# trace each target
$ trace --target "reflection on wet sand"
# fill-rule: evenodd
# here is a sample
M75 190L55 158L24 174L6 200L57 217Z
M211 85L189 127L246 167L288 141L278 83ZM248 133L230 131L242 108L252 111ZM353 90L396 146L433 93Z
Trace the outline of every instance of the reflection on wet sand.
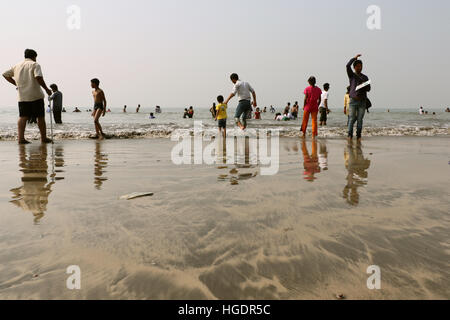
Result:
M306 142L305 140L302 140L302 150L304 161L304 179L310 182L312 182L318 178L314 176L316 173L320 173L321 171L319 164L319 159L317 151L317 143L316 139L312 139L312 154L309 153Z
M38 146L27 146L23 145L19 146L19 165L22 175L21 179L23 186L9 190L13 193L11 203L33 214L35 223L38 224L44 216L47 209L48 199L51 192L51 186L58 180L65 179L57 174L65 172L60 168L64 168L63 150L63 146L58 146L52 151L51 158L51 167L50 169L47 159L49 147L45 144Z
M350 143L344 150L345 166L348 172L346 179L347 183L343 191L343 197L350 205L357 206L359 203L359 195L358 188L367 185L368 177L368 171L367 171L370 167L371 161L365 158L363 153L362 146L359 144L355 146Z
M246 137L244 143L237 143L237 148L233 148L232 152L236 151L236 153L232 155L227 153L227 141L221 138L216 139L217 144L216 151L216 161L219 170L231 169L228 174L220 174L218 178L221 181L229 180L231 185L238 185L240 181L250 179L257 176L258 172L258 166L254 163L257 163L256 155L250 153L250 143L255 143L255 141L249 141L254 138ZM229 166L229 161L230 157L235 160L233 164Z
M106 153L102 152L102 143L100 142L96 142L95 147L95 157L94 178L94 183L95 187L97 190L101 190L104 182L108 180L109 179L103 175L106 173L105 169L107 168L108 164L108 156Z

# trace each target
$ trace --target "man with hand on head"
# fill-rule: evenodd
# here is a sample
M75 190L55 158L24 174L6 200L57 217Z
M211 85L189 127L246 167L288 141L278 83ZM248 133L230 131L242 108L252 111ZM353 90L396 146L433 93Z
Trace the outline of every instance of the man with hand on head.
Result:
M353 138L354 125L357 121L357 138L359 143L361 141L363 126L363 121L366 110L368 107L369 100L367 98L367 93L371 91L371 86L369 84L359 89L357 87L368 82L369 78L362 73L363 67L363 62L359 59L362 54L358 54L348 62L346 68L350 83L350 93L349 116L350 118L348 126L348 137L349 143ZM352 69L353 65L354 72Z
M50 143L53 141L47 138L46 131L44 94L41 88L42 87L50 97L53 93L47 86L43 78L41 67L36 61L37 57L37 52L31 49L25 49L25 60L19 63L10 69L3 73L3 77L9 82L17 88L18 94L19 117L18 124L18 132L19 144L29 144L30 142L26 140L24 136L27 120L34 117L38 118L38 124L42 143Z

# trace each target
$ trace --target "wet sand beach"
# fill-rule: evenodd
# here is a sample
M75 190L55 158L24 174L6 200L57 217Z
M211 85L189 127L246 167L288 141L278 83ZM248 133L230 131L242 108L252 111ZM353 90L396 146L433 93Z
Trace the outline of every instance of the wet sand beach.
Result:
M316 142L294 138L280 138L280 166L278 175L262 176L258 165L173 165L170 156L174 143L167 139L84 141L59 141L53 146L41 146L38 142L21 147L12 142L0 142L0 299L334 299L341 293L348 299L450 299L450 294L449 137L374 137L350 146L342 139L320 139ZM81 270L81 290L68 290L66 268L77 264ZM366 271L372 264L381 268L381 290L369 290L366 284L369 276ZM126 201L119 197L135 192L154 192L153 196Z

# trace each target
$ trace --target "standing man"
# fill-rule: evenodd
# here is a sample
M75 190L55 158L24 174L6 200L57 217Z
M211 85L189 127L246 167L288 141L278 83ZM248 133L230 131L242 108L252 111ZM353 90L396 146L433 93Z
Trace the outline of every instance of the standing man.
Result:
M319 107L320 119L319 125L322 126L326 126L327 124L327 116L329 112L328 101L329 95L328 90L329 92L330 85L326 82L323 87L324 89L321 96L321 103Z
M253 96L253 105L256 109L257 105L256 95L255 91L248 82L244 82L239 80L239 76L234 72L230 77L230 78L234 85L233 91L228 98L223 104L228 105L228 102L236 95L238 95L239 103L236 110L235 119L237 125L243 130L245 130L247 126L247 115L252 112L251 95ZM243 118L241 123L241 118L243 114Z
M17 88L18 94L19 117L18 124L18 134L19 144L27 144L31 143L24 138L27 119L35 117L38 119L38 124L42 143L50 143L53 141L47 138L46 132L44 95L41 86L49 96L53 93L47 86L43 78L41 67L36 61L37 55L36 51L29 49L25 49L25 60L3 73L3 77Z
M53 113L54 119L56 124L62 124L62 117L61 117L63 105L63 94L58 90L58 86L55 84L53 84L49 86L53 92L52 96L50 98L51 101L53 101Z
M363 125L363 120L367 106L367 92L370 92L371 88L370 84L363 87L358 90L355 89L360 85L368 81L369 81L368 77L362 73L363 65L362 61L357 59L362 55L358 53L358 55L351 59L348 63L346 67L348 76L350 81L350 102L349 113L350 119L348 127L348 137L349 143L353 138L353 130L355 122L357 122L357 138L359 143L361 141ZM351 69L353 64L354 71Z

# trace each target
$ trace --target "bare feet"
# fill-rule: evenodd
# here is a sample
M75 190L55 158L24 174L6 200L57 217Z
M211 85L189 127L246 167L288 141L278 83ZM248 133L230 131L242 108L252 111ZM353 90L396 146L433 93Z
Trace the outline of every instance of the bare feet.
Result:
M30 144L32 143L26 140L22 140L18 142L21 146L22 145Z
M49 139L50 138L46 138L40 141L43 143L48 143L46 144L50 143L53 143L53 140Z

